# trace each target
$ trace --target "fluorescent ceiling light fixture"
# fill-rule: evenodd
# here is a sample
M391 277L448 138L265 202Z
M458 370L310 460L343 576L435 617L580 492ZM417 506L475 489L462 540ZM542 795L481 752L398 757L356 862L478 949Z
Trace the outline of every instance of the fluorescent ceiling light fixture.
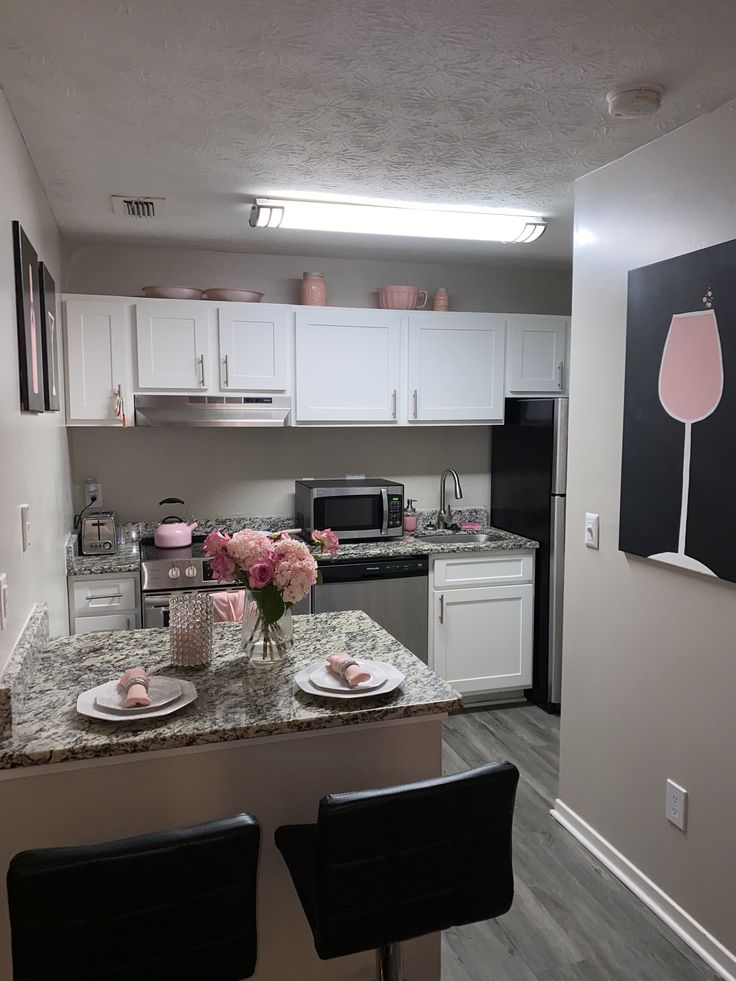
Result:
M328 201L257 198L253 204L250 217L250 226L255 227L383 235L389 235L511 243L526 243L536 241L546 229L546 221L535 217L476 210L461 211L439 208L381 205Z

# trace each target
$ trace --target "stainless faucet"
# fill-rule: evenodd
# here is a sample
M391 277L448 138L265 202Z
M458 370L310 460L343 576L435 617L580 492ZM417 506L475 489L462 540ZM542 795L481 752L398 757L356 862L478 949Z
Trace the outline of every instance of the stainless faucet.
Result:
M460 500L463 496L458 473L452 468L447 468L442 473L440 479L440 507L437 519L437 529L445 529L451 525L452 521L452 515L451 510L446 501L446 479L448 475L452 475L454 482L454 494L456 500Z

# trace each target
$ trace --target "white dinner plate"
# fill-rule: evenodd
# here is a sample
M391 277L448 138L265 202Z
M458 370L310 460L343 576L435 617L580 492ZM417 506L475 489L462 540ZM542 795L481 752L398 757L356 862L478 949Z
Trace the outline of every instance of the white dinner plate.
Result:
M146 709L139 711L124 711L99 708L95 700L101 686L81 693L78 697L76 706L78 713L91 718L116 723L123 723L134 720L149 720L169 715L179 710L194 701L197 697L197 692L194 684L185 680L178 680L181 687L181 694L178 699L154 710Z
M318 688L333 691L351 692L373 690L383 685L387 677L384 668L376 662L355 659L359 666L370 672L370 678L354 687L349 686L341 677L333 672L327 663L321 662L310 669L309 678L312 684Z
M312 683L309 676L314 667L310 666L299 671L294 678L296 685L303 691L311 696L345 700L354 700L380 696L392 692L401 685L405 677L403 673L392 665L381 662L380 666L386 675L386 681L379 687L368 690L343 689L336 691L321 689Z
M127 714L134 712L150 712L160 708L181 697L182 693L181 683L178 679L155 675L149 677L149 685L148 694L151 701L150 706L137 706L130 708L124 707L125 696L118 691L117 680L110 681L96 688L95 705L102 710L112 710Z

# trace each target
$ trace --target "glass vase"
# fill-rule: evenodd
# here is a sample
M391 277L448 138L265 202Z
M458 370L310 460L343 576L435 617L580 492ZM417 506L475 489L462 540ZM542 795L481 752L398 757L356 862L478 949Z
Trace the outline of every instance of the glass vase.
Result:
M293 625L291 609L287 609L279 620L271 623L265 622L256 594L252 591L246 588L242 626L242 649L250 658L250 663L259 666L271 666L280 663L293 646Z

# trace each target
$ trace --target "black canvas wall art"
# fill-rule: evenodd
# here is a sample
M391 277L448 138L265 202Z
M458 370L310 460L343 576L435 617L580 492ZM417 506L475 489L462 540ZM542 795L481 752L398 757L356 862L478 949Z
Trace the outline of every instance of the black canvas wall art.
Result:
M43 361L42 318L40 304L38 274L38 256L18 221L13 221L13 228L17 313L21 408L27 411L43 412L45 405L43 385Z
M58 411L60 407L59 387L58 344L58 331L55 283L44 263L40 262L38 271L41 315L42 319L44 401L46 410Z
M736 581L736 323L736 241L732 241L631 271L629 277L620 528L619 549L729 581Z

